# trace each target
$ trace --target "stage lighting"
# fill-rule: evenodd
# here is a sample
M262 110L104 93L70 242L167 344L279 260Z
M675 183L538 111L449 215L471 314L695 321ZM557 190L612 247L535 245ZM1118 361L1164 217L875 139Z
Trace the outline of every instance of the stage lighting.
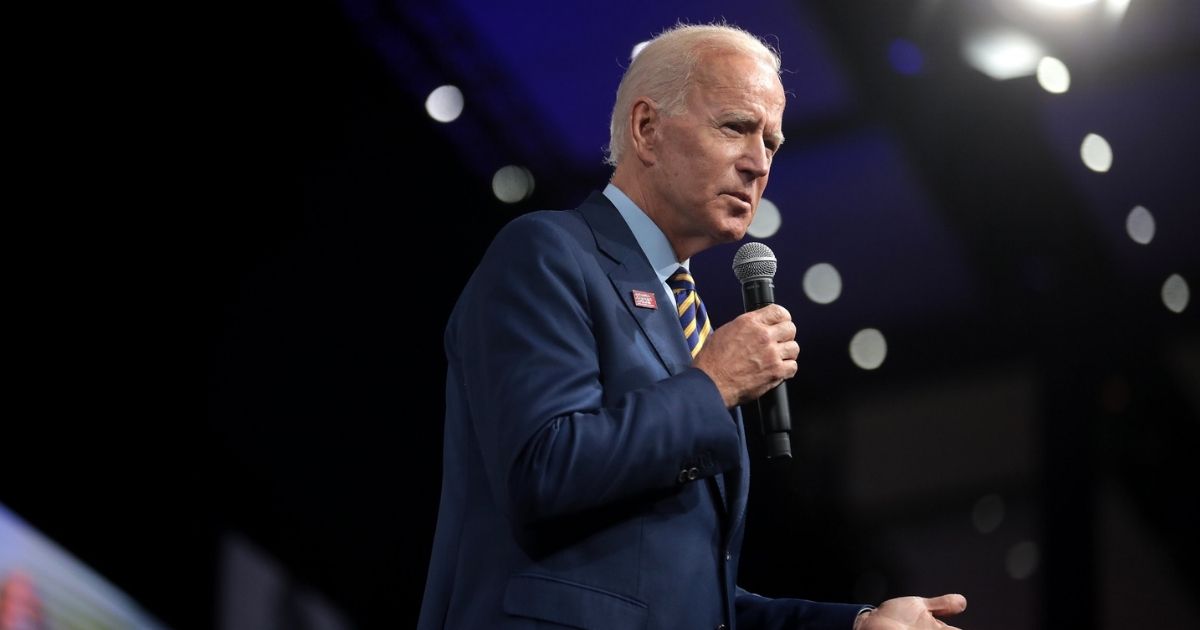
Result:
M1098 0L994 0L995 4L1002 9L1014 6L1030 14L1046 18L1070 18L1094 10Z
M1150 212L1144 207L1139 205L1132 209L1127 217L1126 224L1127 233L1133 241L1143 245L1149 244L1154 236L1156 227L1154 218Z
M1107 172L1111 167L1113 160L1112 150L1108 142L1098 134L1088 133L1081 144L1080 153L1085 165L1090 169L1097 172Z
M1015 4L1028 13L1047 18L1070 18L1086 14L1090 14L1102 5L1102 10L1106 18L1111 22L1119 22L1128 9L1131 0L993 0L1002 9L1009 5Z
M814 302L820 304L828 304L836 300L840 295L842 288L842 283L839 272L829 263L819 263L810 267L803 276L803 287L806 295Z
M1105 0L1105 13L1107 18L1112 22L1117 22L1121 20L1125 14L1131 1L1129 0Z
M1024 0L1026 3L1040 5L1052 10L1057 9L1068 10L1087 5L1095 4L1097 0Z
M887 353L887 346L885 338L879 330L872 328L862 330L855 334L850 343L849 351L852 361L859 367L865 370L872 370L877 368L883 363Z
M760 240L775 235L781 226L781 214L777 206L765 197L760 199L759 205L751 224L748 228L748 235Z
M1085 27L1102 14L1107 8L1100 5L1107 0L991 0L998 13L1019 24L1028 24L1032 21L1041 25L1054 23L1076 27Z
M997 30L968 35L964 42L962 51L966 60L971 66L996 80L1005 80L1033 74L1044 54L1042 46L1028 35L1012 30Z
M1037 67L1037 79L1042 88L1051 93L1059 94L1068 91L1070 83L1070 74L1065 64L1057 58L1047 56L1040 60Z
M919 74L923 66L923 56L919 48L910 41L902 38L896 38L890 45L888 51L889 62L897 72L907 75L914 75Z
M433 90L428 97L425 104L428 114L436 121L446 123L454 121L461 115L464 105L463 93L456 86L450 85L443 85Z
M1190 293L1188 285L1185 279L1180 274L1172 274L1164 283L1161 292L1162 299L1165 306L1171 311L1175 313L1182 313L1186 308L1190 300Z
M531 172L522 166L508 165L497 170L493 177L492 184L493 193L500 201L512 204L523 200L531 196L534 189L534 178Z

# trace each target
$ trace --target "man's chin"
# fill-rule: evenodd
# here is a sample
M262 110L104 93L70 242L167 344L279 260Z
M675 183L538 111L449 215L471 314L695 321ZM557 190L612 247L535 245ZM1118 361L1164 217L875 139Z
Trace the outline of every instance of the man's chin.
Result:
M727 243L740 241L747 235L749 225L739 225L725 231L722 235L725 238L721 241Z

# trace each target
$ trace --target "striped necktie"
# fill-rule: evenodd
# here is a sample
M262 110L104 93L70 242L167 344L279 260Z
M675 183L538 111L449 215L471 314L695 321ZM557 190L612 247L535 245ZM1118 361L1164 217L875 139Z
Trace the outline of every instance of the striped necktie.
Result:
M674 293L679 319L693 359L700 351L712 330L705 308L696 290L694 280L686 268L680 267L666 282Z

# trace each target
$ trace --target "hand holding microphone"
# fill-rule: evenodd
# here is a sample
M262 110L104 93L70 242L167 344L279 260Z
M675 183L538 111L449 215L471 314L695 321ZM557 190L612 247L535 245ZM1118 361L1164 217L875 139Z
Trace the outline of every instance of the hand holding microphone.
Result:
M734 271L743 286L743 296L746 313L715 330L695 360L695 366L706 372L714 380L728 407L758 399L762 420L762 429L767 438L767 458L791 458L789 431L790 421L785 381L796 374L799 348L794 339L796 330L787 309L774 303L773 278L777 264L771 249L760 243L748 243L740 248L734 259Z

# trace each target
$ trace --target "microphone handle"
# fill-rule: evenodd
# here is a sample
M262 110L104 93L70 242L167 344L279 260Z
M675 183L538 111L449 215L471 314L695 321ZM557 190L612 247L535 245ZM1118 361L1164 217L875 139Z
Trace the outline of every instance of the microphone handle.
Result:
M786 383L782 381L779 385L766 392L758 401L761 421L761 429L766 439L766 455L768 459L788 459L792 457L789 432L791 428ZM746 313L775 303L773 291L773 278L758 278L743 283L743 300Z

